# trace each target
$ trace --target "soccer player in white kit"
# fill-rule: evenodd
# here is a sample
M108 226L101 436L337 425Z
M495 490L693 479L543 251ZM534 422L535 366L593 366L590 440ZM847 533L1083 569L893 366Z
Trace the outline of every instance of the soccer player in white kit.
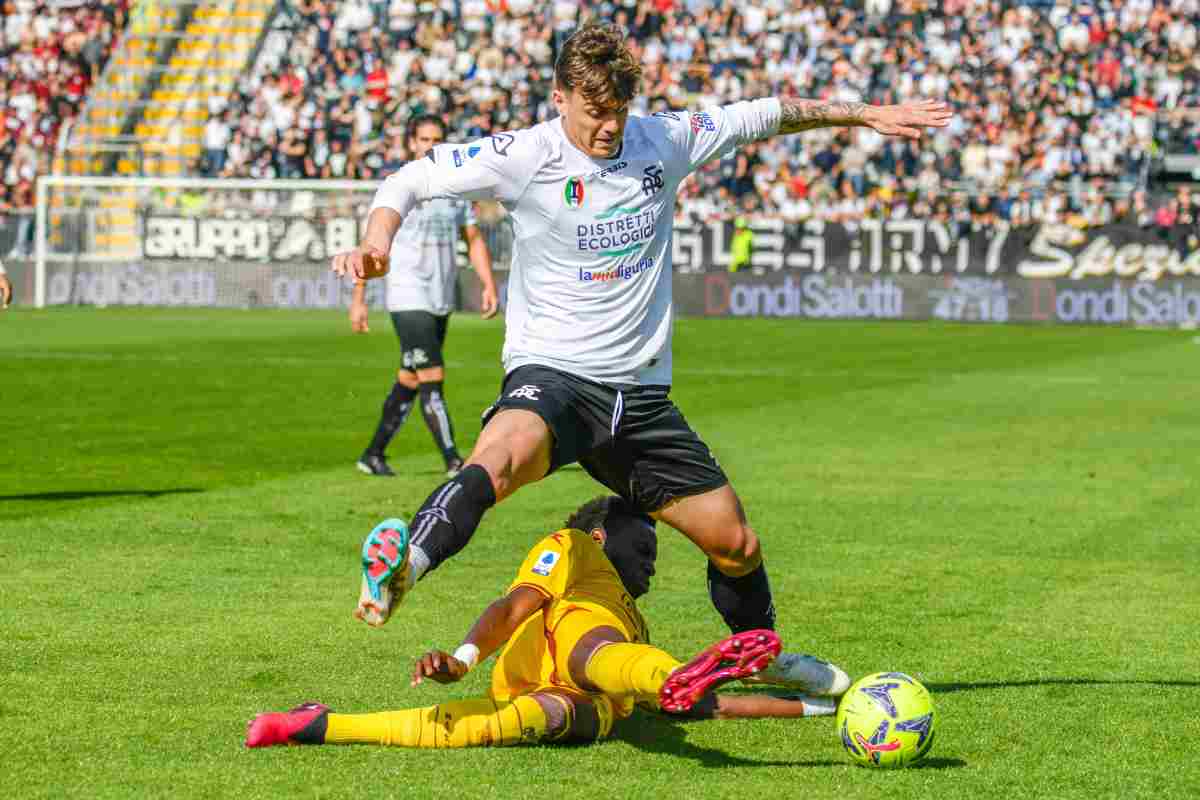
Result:
M444 461L448 477L454 477L464 464L458 452L444 392L445 369L442 351L455 298L458 271L456 246L460 233L467 245L469 260L482 285L481 314L486 319L496 315L498 304L490 254L469 201L434 197L409 212L393 240L386 286L386 305L401 346L401 366L384 405L373 438L357 462L358 470L373 476L394 476L385 458L386 447L405 422L418 396L424 420ZM412 159L421 159L446 138L445 123L435 115L413 116L407 127L407 146ZM369 321L363 281L355 284L350 311L352 330L366 333Z
M435 197L500 200L512 216L515 240L509 283L503 363L506 372L499 400L485 413L483 430L461 474L434 490L408 526L390 519L373 530L363 545L363 586L356 615L373 626L385 623L399 599L423 576L466 545L488 507L575 460L595 478L636 507L683 533L707 555L710 598L732 632L775 627L775 612L758 538L724 472L671 400L672 224L676 191L684 178L702 165L757 140L821 127L866 125L884 134L918 138L923 127L945 127L952 113L944 102L924 101L890 106L780 98L762 99L696 111L661 112L648 117L628 116L628 105L640 86L640 68L616 26L589 24L565 42L555 68L554 103L561 116L528 129L496 134L467 146L442 146L389 177L377 191L361 246L333 258L334 273L362 277L367 265L387 256L395 231L416 203ZM768 671L768 680L822 695L843 693L850 683L844 671L812 657L783 653Z

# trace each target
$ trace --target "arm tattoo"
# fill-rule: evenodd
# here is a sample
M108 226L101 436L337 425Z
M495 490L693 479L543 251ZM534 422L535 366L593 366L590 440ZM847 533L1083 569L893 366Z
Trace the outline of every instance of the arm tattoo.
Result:
M865 111L869 106L860 102L829 102L802 99L780 98L782 109L778 134L787 134L825 127L862 125Z

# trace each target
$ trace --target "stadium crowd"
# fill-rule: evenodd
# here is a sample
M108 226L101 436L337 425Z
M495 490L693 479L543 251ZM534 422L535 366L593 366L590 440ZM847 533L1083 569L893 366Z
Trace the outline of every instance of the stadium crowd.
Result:
M1086 227L1115 219L1166 220L1181 200L1140 196L1153 157L1162 152L1200 153L1200 52L1196 49L1200 0L1098 0L1088 5L1064 0L853 0L840 6L809 0L477 0L285 0L253 68L230 98L212 100L198 172L212 176L377 179L405 161L404 123L412 114L442 113L459 141L551 117L552 68L560 41L580 22L599 15L627 27L645 69L644 91L633 113L716 104L775 94L882 103L924 96L947 98L958 111L954 124L921 145L883 138L868 129L812 132L743 149L735 158L708 165L685 185L680 195L679 218L706 221L765 214L793 222L815 218L850 224L867 217L931 217L953 222L1056 220ZM31 206L34 175L47 169L58 129L75 114L123 25L129 0L4 0L0 44L0 212Z
M214 176L378 178L405 160L403 123L412 113L443 113L459 141L549 118L552 68L558 44L581 20L599 15L627 27L645 67L645 91L633 113L727 102L775 93L878 103L924 96L947 98L959 112L953 126L921 147L864 130L815 132L755 146L701 171L681 192L680 216L700 221L766 213L794 222L815 217L852 224L863 217L930 216L950 220L1053 219L1085 226L1139 213L1132 189L1144 183L1150 160L1168 141L1176 151L1196 151L1200 128L1186 109L1198 100L1197 26L1200 0L1101 0L1088 6L1066 0L1018 3L977 0L861 0L837 6L811 0L559 0L547 5L523 0L290 0L256 65L227 104L218 103L206 130L205 172Z
M0 225L14 225L12 256L27 255L31 245L35 176L49 172L60 128L79 113L88 90L98 77L125 22L129 0L0 0L3 14L0 18Z

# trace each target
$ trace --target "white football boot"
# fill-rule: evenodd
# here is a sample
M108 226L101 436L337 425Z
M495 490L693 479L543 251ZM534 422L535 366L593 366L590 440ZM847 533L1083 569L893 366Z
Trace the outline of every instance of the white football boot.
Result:
M845 693L851 684L850 678L845 671L830 662L805 654L783 652L762 671L753 677L743 678L743 683L768 684L789 688L806 695L821 697L838 697Z
M407 524L402 520L393 518L385 520L374 528L364 541L362 548L362 577L359 602L353 615L375 628L386 623L395 607L401 600L410 587L412 581L409 559L409 532Z

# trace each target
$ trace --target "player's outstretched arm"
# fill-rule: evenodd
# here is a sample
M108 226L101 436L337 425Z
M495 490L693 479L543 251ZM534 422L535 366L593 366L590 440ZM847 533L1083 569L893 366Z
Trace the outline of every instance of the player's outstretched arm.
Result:
M475 663L485 660L502 647L525 621L544 606L548 599L547 595L529 586L519 586L487 607L471 628L456 654L451 655L439 650L430 651L416 661L410 685L415 686L427 678L440 683L450 683L460 680Z
M403 220L401 214L393 209L384 207L378 207L372 210L368 218L367 228L360 245L353 250L337 254L332 260L331 270L340 277L349 276L356 280L361 280L386 275L391 243Z
M948 125L953 113L948 104L935 100L923 100L900 104L875 106L857 102L842 102L780 97L781 113L778 134L782 135L826 127L855 126L867 126L885 135L919 138L924 128L940 128Z

